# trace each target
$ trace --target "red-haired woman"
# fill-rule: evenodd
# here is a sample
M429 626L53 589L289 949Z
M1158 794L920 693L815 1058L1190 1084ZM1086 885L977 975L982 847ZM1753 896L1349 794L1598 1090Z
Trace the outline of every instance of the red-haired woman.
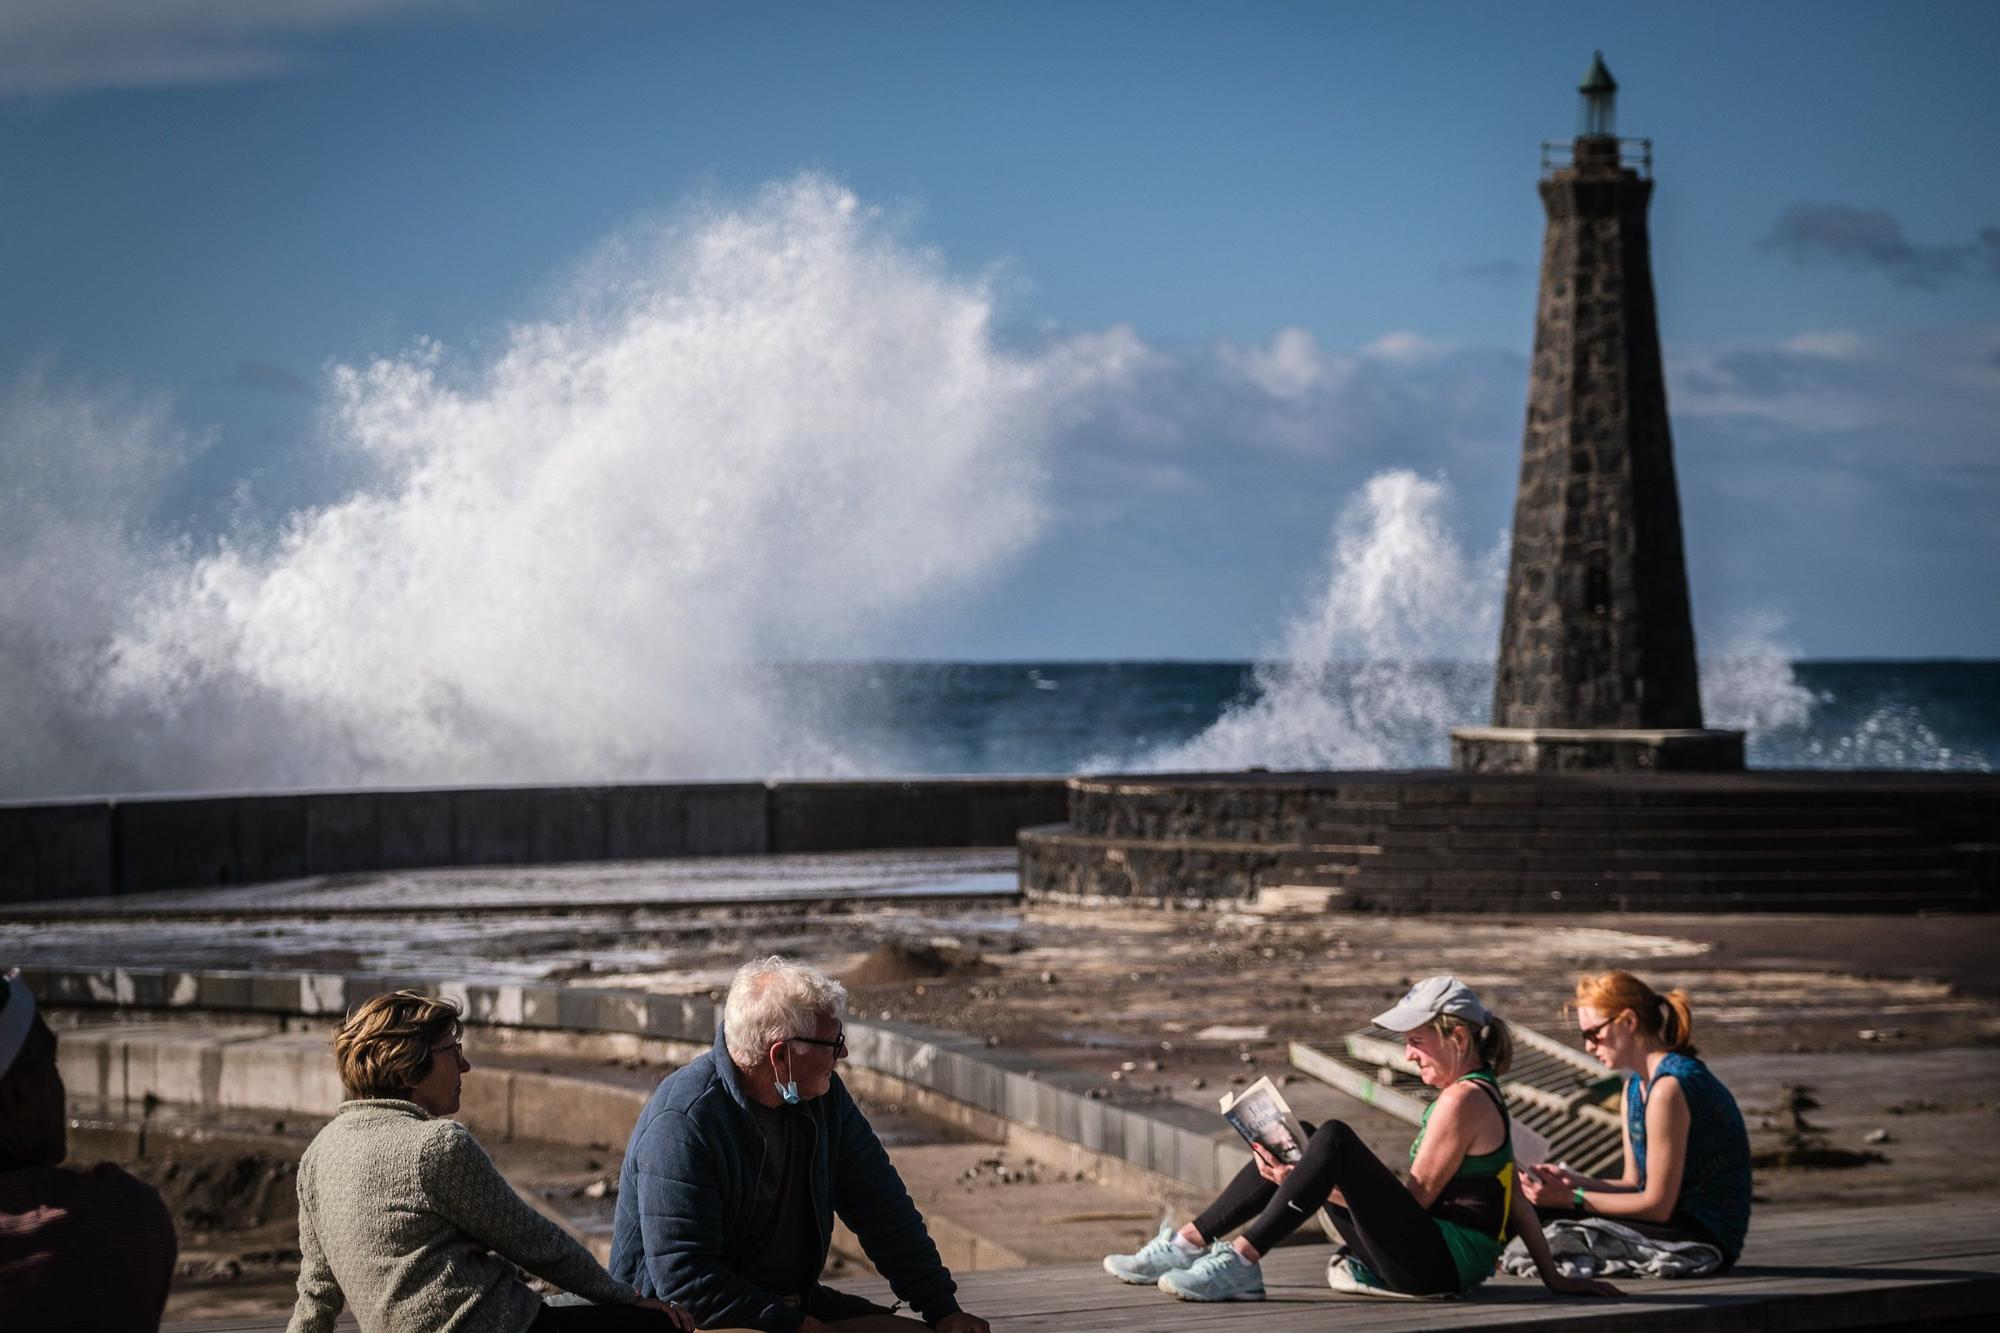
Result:
M1751 1170L1747 1130L1733 1096L1697 1056L1691 1040L1692 1017L1686 996L1678 989L1661 996L1630 972L1614 971L1578 979L1574 1009L1585 1048L1607 1066L1627 1074L1623 1172L1611 1181L1582 1176L1551 1163L1524 1172L1522 1187L1544 1220L1582 1215L1606 1217L1657 1240L1707 1242L1722 1253L1725 1269L1737 1261L1747 1233L1751 1207Z

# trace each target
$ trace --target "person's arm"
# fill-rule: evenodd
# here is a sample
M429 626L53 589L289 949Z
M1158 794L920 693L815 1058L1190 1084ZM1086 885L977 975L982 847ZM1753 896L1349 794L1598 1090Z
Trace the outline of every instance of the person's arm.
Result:
M1685 1170L1692 1114L1678 1079L1670 1076L1655 1080L1646 1105L1647 1169L1645 1185L1621 1190L1595 1190L1586 1185L1576 1186L1582 1192L1576 1202L1587 1212L1616 1219L1623 1218L1662 1224L1672 1216Z
M1499 1125L1499 1113L1489 1096L1468 1083L1453 1084L1440 1094L1423 1133L1423 1141L1408 1173L1407 1186L1420 1207L1430 1208L1456 1173L1481 1127ZM1483 1106L1488 1114L1478 1114Z
M889 1281L896 1296L916 1310L929 1323L941 1328L973 1327L962 1320L947 1324L948 1317L962 1313L955 1298L956 1286L902 1181L875 1133L837 1076L827 1094L834 1210L858 1237L870 1261Z
M1564 1208L1573 1206L1575 1190L1597 1193L1618 1193L1631 1192L1639 1188L1639 1173L1631 1141L1629 1116L1621 1114L1619 1122L1621 1132L1622 1162L1621 1174L1615 1179L1589 1177L1556 1163L1541 1163L1524 1169L1522 1175L1526 1194L1537 1207ZM1627 1097L1632 1095L1628 1084Z
M1623 1294L1618 1288L1604 1281L1564 1275L1557 1266L1536 1213L1523 1191L1521 1179L1517 1174L1510 1216L1510 1227L1522 1240L1543 1282L1551 1291L1564 1294L1584 1294L1616 1297Z
M330 1333L343 1307L344 1299L324 1254L316 1231L315 1210L307 1200L302 1200L298 1213L298 1226L301 1261L295 1304L286 1333Z
M420 1188L437 1214L504 1259L572 1293L600 1304L631 1304L639 1293L610 1276L578 1241L519 1197L469 1131L457 1122L440 1121L441 1128L427 1140L419 1159Z
M787 1333L806 1327L805 1316L775 1294L739 1276L724 1259L723 1238L726 1233L726 1175L717 1150L692 1118L677 1111L661 1111L648 1120L629 1148L637 1198L644 1282L656 1296L670 1298L688 1309L700 1328L750 1328Z

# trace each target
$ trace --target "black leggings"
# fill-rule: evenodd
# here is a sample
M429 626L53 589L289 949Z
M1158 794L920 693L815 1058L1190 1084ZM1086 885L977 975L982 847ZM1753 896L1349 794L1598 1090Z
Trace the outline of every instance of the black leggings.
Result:
M1204 1240L1212 1241L1247 1222L1242 1235L1261 1254L1269 1251L1323 1206L1351 1253L1392 1289L1410 1294L1432 1295L1459 1291L1457 1268L1438 1225L1391 1170L1379 1161L1346 1123L1333 1120L1311 1131L1303 1156L1282 1185L1274 1186L1259 1174L1254 1161L1244 1168L1192 1225ZM1341 1191L1347 1207L1327 1203L1334 1189Z

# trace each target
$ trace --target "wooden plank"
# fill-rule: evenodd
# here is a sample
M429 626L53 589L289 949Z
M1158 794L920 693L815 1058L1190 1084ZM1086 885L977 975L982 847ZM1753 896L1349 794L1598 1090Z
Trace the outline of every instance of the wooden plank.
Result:
M1177 1301L1156 1290L1117 1283L1093 1263L965 1274L960 1279L961 1304L1009 1333L1053 1330L1075 1333L1319 1333L1335 1325L1344 1333L1393 1333L1444 1326L1538 1333L1591 1333L1645 1325L1704 1333L1789 1333L1793 1330L1864 1327L1875 1323L2000 1317L2000 1200L1961 1200L1947 1203L1787 1214L1757 1220L1743 1263L1728 1276L1688 1282L1623 1281L1624 1300L1553 1297L1535 1279L1495 1278L1467 1298L1443 1302L1392 1302L1337 1295L1322 1284L1327 1244L1282 1246L1265 1259L1266 1302L1205 1305ZM166 1324L166 1333L278 1333L284 1320L236 1318ZM886 1283L871 1280L841 1285L884 1302L890 1299Z

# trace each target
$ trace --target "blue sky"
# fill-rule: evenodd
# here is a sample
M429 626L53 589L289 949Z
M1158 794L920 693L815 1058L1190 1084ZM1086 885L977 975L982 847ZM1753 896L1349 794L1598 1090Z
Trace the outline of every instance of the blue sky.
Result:
M175 570L181 597L270 602L335 574L284 563L283 534L328 506L403 494L368 432L391 404L393 375L341 391L342 368L422 366L487 405L519 402L523 327L584 328L591 299L667 290L694 242L630 243L655 229L713 239L696 218L761 218L790 184L799 236L851 198L869 219L859 248L984 310L979 385L1021 361L1034 384L987 400L959 472L887 501L907 467L828 492L870 524L899 515L924 543L959 542L982 487L1019 520L926 579L833 561L870 612L863 630L745 631L744 652L943 657L1248 657L1277 641L1327 565L1331 524L1372 475L1400 467L1446 480L1464 547L1488 549L1511 512L1539 248L1538 143L1574 131L1574 86L1598 46L1621 82L1620 130L1655 140L1654 252L1698 620L1705 645L1755 621L1805 656L2000 655L2000 178L2000 107L1990 69L2000 17L1994 5L617 4L26 1L0 15L0 390L0 446L35 493L40 533L114 533L129 564ZM827 399L892 408L941 374L914 362L909 376L860 379ZM749 385L718 370L711 393L816 393L812 352ZM742 488L799 486L780 454L755 477L713 482L717 504L750 504ZM458 446L402 438L453 417L428 400L388 431L432 461ZM592 511L573 509L577 533L656 532L647 516ZM599 458L598 439L551 411L547 448ZM882 322L962 308L912 291ZM72 421L83 461L50 462L61 433ZM145 638L107 607L93 632ZM224 540L250 568L202 564ZM17 616L45 615L17 588Z

